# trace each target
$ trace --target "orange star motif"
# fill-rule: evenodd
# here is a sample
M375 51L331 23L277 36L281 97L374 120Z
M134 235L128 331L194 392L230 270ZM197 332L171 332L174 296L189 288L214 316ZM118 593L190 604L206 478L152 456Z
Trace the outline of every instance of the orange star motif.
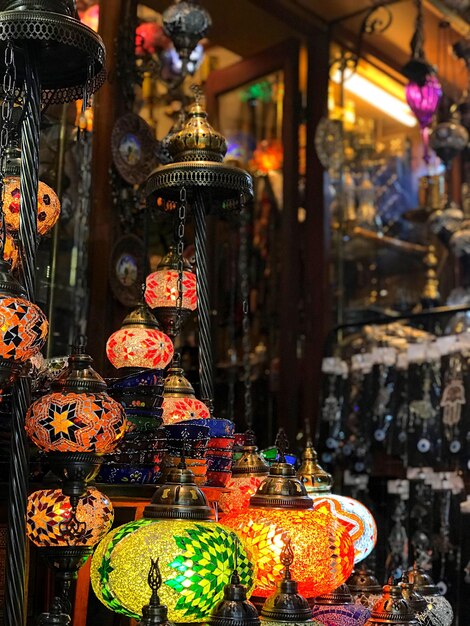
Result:
M54 411L54 417L52 421L51 420L51 425L54 429L55 434L62 433L66 434L71 426L73 426L73 422L68 419L68 412L64 411L65 412L60 412Z

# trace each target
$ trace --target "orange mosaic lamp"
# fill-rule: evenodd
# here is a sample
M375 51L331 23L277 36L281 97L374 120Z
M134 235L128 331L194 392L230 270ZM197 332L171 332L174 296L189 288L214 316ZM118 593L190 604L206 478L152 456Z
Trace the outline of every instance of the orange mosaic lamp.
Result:
M39 181L38 187L37 210L37 231L39 235L45 235L53 228L59 217L61 208L59 200L54 190L43 182ZM3 210L7 229L11 232L18 232L20 224L20 203L21 199L20 190L20 178L15 176L10 176L5 178L4 183L4 195Z
M196 398L194 389L189 381L184 375L184 371L179 365L179 358L175 357L172 365L168 371L168 375L165 381L164 389L163 412L162 416L164 424L168 425L195 419L205 419L210 417L210 412L208 407L201 401Z
M157 271L149 275L146 280L145 300L162 326L166 334L174 338L178 331L178 299L179 295L178 280L179 276L178 267L178 256L174 248L170 247L169 251L158 265ZM188 262L184 260L184 265L182 285L181 323L183 323L197 307L196 275L192 271Z
M354 563L354 550L352 541L346 529L328 512L315 510L302 482L296 478L294 468L285 461L284 452L280 445L280 462L272 464L269 476L262 482L255 495L251 497L249 509L223 516L222 523L238 533L244 542L251 559L258 567L254 595L260 597L266 597L273 593L281 573L280 554L289 538L298 556L292 570L293 577L298 581L299 593L308 598L329 593L346 581L352 571Z
M26 299L24 289L13 277L10 272L10 265L2 258L4 246L0 242L0 386L4 388L13 382L26 362L40 352L47 338L48 330L48 322L40 308Z
M124 319L121 329L112 334L108 340L106 347L107 357L114 367L118 369L125 368L144 368L163 369L171 362L174 352L173 344L171 340L166 334L159 330L158 322L145 303L142 303Z

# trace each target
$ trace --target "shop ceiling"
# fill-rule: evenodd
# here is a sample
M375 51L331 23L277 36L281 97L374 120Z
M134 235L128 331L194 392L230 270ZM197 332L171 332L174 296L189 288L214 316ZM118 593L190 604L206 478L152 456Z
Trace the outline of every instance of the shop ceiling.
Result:
M236 0L232 2L225 0L203 0L203 4L211 13L214 25L211 34L212 41L229 49L245 58L294 35L310 36L314 29L329 29L333 39L354 51L364 15L369 8L380 3L373 0ZM379 60L383 67L398 78L400 69L409 58L411 38L414 30L415 8L413 0L390 0L387 5L392 19L389 27L383 32L365 36L363 40L362 55L369 60ZM470 25L456 13L448 9L442 0L424 0L425 20L426 54L431 63L438 64L439 49L443 50L443 44L450 44L470 34ZM440 62L439 75L444 84L452 84L459 90L466 88L467 74L462 62L452 62L449 55L445 66ZM144 3L161 12L168 6L168 0L148 0ZM450 25L444 38L440 24L445 19ZM377 17L387 19L385 9L381 9Z

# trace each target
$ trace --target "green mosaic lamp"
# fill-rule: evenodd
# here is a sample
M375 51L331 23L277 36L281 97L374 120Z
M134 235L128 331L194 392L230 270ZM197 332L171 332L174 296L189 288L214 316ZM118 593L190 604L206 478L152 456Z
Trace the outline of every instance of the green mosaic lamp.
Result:
M184 467L184 462L170 471L166 483L158 488L150 504L145 510L143 519L126 524L115 529L99 544L92 559L91 576L92 585L96 595L111 610L138 619L148 601L148 562L158 558L162 581L158 594L161 602L167 606L169 620L179 623L201 622L206 620L215 606L223 599L225 586L230 583L233 570L237 569L241 583L251 591L254 580L254 569L240 540L236 534L212 520L212 512L202 491L196 486L192 472Z

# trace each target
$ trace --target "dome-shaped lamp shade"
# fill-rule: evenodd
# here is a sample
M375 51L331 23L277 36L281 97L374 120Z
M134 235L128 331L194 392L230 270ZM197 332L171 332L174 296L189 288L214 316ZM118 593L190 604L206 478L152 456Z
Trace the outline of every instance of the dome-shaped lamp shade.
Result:
M46 452L91 452L99 454L111 453L126 432L126 417L123 407L105 392L93 393L54 392L46 395L34 402L28 410L25 425L27 433L36 446Z
M57 221L60 214L60 202L54 190L44 183L39 181L38 191L37 212L37 230L40 235L44 235L51 230ZM7 177L5 180L3 209L5 217L5 223L8 230L15 232L19 231L20 221L20 179L17 177Z
M70 547L70 537L65 536L63 532L63 525L71 520L72 508L69 497L64 495L60 489L35 491L28 498L26 518L28 538L38 547ZM87 492L86 496L80 499L76 511L76 520L81 524L85 524L82 536L76 537L72 545L81 546L94 546L103 538L112 526L114 515L112 504L107 497L96 489L90 488Z
M237 568L242 583L250 590L253 584L253 566L235 533L225 529L215 522L179 520L151 520L146 518L117 528L104 539L98 547L93 557L91 571L91 582L96 595L109 609L137 619L144 605L148 603L149 593L147 579L149 558L158 558L162 577L162 585L158 592L161 602L168 607L169 619L178 623L201 622L206 620L212 610L223 597L224 588L230 581L233 570Z
M184 421L196 419L205 419L210 417L210 412L207 406L201 401L194 397L182 397L178 398L174 397L165 397L162 404L163 410L163 418L164 424L168 425L178 423Z
M148 305L153 309L177 306L179 292L178 287L178 271L173 269L161 269L147 276L145 298ZM184 271L182 285L182 308L187 310L194 311L197 307L196 275L189 271Z
M121 329L112 334L107 343L106 350L108 359L115 368L142 368L163 369L171 362L174 352L173 344L171 340L166 334L159 330L157 321L144 302L133 311L124 320Z
M4 359L25 362L41 350L46 340L48 332L48 322L44 314L38 306L21 297L12 297L0 294L0 357Z
M258 567L256 578L254 595L266 597L274 591L282 569L280 555L287 538L291 540L296 556L292 569L292 576L298 583L299 593L308 598L327 593L335 589L347 580L353 568L354 552L352 541L346 529L327 511L260 508L253 508L225 516L222 523L237 532L244 542L251 559Z
M355 554L354 562L357 563L363 560L371 553L375 546L377 539L377 527L374 518L368 508L358 501L352 498L330 494L313 497L315 509L320 510L326 509L335 516L346 529L350 535L353 542Z

